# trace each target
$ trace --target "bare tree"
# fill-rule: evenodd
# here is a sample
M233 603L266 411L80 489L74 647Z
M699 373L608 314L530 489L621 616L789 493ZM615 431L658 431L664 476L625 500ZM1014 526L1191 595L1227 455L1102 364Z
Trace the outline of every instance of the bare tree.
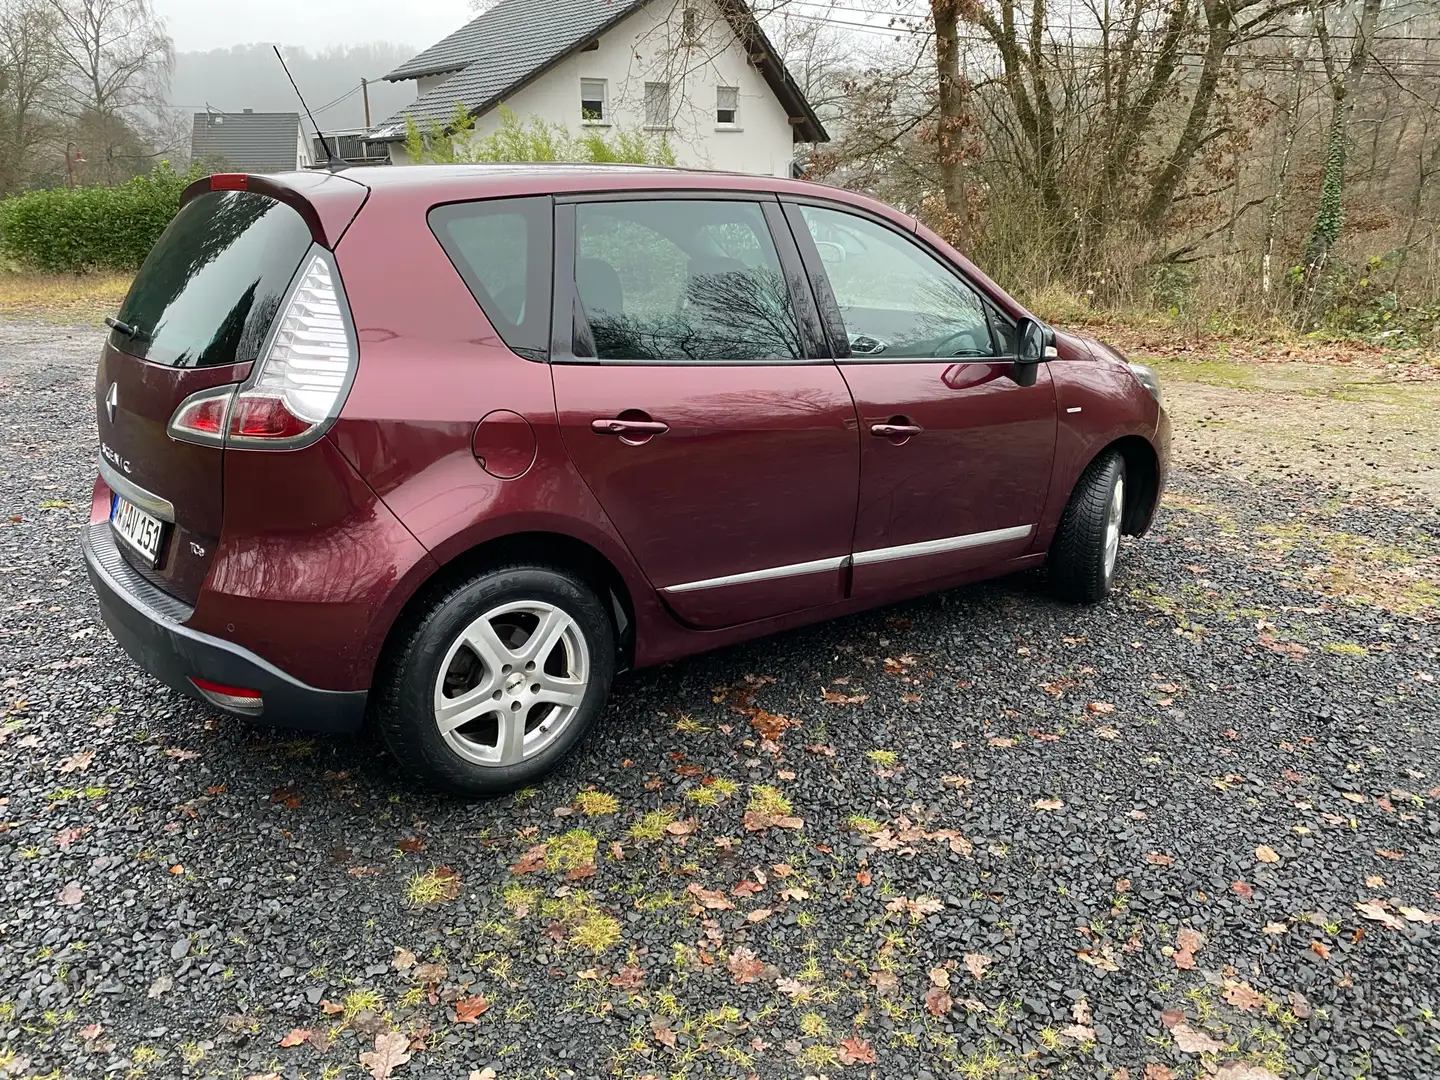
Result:
M148 0L47 0L56 20L56 43L65 74L64 109L71 122L83 131L89 145L84 148L103 183L112 183L137 171L138 132L146 130L161 109L173 60L173 44Z
M1364 0L1360 15L1355 25L1349 60L1343 70L1338 69L1324 9L1316 12L1315 26L1330 87L1332 108L1321 188L1320 204L1307 241L1305 256L1307 265L1313 269L1323 263L1332 245L1338 240L1343 221L1343 189L1349 130L1349 120L1354 108L1352 93L1358 88L1370 58L1371 48L1382 0Z
M55 40L55 19L50 9L39 0L0 0L0 199L24 187L29 177L39 171L36 167L36 154L53 133L59 63Z

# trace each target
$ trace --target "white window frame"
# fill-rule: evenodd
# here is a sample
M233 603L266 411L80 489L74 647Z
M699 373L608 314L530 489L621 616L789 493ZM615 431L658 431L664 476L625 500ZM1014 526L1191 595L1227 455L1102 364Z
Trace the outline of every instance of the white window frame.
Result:
M717 130L728 131L741 130L739 113L740 95L739 88L732 86L716 85L716 110L715 117ZM720 113L723 107L721 103L723 94L728 91L733 96L732 119L728 122L720 120Z
M608 90L608 79L580 78L580 95L581 105L580 112L582 124L593 126L610 126ZM599 99L601 107L598 119L587 116L586 101L597 100L592 96L587 96L586 91L588 85L591 89L598 86L600 93Z
M643 105L645 114L644 125L647 130L665 131L673 129L673 118L671 112L671 84L667 82L645 82ZM652 102L652 91L663 95L663 102ZM652 113L652 105L663 104L663 109ZM655 123L658 114L660 122Z

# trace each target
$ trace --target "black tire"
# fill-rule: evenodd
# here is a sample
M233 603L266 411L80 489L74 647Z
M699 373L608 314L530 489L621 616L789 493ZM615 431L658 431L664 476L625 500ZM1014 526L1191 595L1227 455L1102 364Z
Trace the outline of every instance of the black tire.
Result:
M1117 560L1107 560L1107 529L1117 485L1124 485L1126 474L1124 459L1118 452L1111 451L1100 456L1089 465L1078 481L1064 512L1049 553L1048 574L1051 587L1059 598L1074 603L1096 603L1110 594Z
M616 653L614 626L602 600L582 580L562 568L535 565L509 565L484 572L433 597L407 619L388 654L377 687L376 723L391 753L405 769L441 792L471 798L503 795L533 783L556 767L585 735L605 706L615 669ZM441 732L436 719L436 697L441 664L470 625L497 608L526 602L548 605L568 615L579 632L577 645L587 650L587 676L581 702L552 742L515 764L480 764L462 755ZM473 722L477 731L498 718L491 717ZM495 749L500 751L504 737L496 726ZM535 732L533 727L518 737L524 742ZM485 663L472 653L477 670ZM530 716L532 707L527 705L519 715Z

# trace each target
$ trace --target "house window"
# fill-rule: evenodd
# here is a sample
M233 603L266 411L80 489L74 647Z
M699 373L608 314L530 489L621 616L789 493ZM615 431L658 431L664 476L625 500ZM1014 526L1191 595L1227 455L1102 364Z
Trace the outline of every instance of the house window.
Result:
M607 86L606 80L594 79L581 79L581 97L582 119L589 122L603 122L607 119L606 112Z
M647 82L645 86L644 104L645 108L645 125L650 128L669 128L671 119L670 102L670 87L668 83Z
M682 22L682 42L688 46L698 44L700 36L700 12L694 8L687 6L683 9Z
M717 90L717 98L716 121L718 125L736 125L738 121L738 88L721 86Z

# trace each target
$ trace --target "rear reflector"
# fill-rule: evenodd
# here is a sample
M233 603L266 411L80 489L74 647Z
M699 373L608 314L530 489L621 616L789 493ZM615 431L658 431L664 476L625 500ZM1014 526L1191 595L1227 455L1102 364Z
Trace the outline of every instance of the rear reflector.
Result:
M190 681L205 698L219 707L247 712L260 712L263 707L262 695L258 690L227 686L191 676Z
M248 176L243 174L213 174L210 179L210 186L212 191L248 191Z

